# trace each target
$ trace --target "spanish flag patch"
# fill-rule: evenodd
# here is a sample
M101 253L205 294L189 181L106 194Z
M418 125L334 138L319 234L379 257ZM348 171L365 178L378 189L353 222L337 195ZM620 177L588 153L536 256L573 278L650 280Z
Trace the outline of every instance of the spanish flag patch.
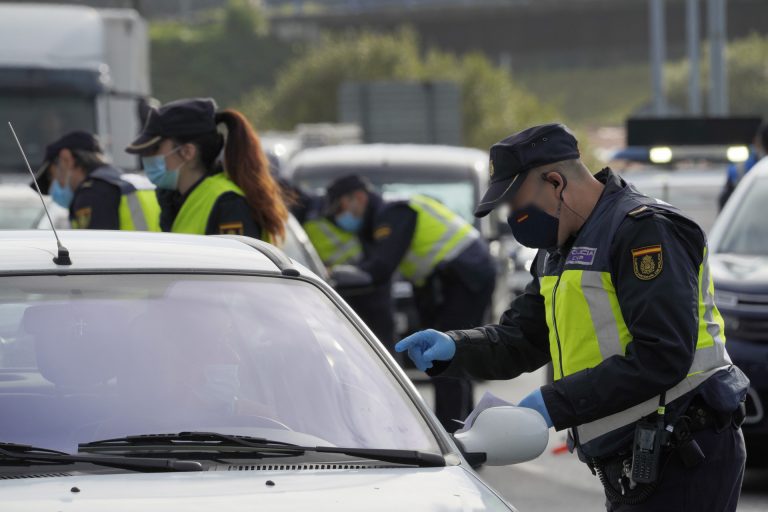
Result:
M242 222L233 222L231 223L225 223L219 225L219 234L241 235L245 234L244 233L244 227Z
M661 273L663 266L662 245L654 245L633 249L632 250L633 268L635 276L641 280L651 280L657 277Z

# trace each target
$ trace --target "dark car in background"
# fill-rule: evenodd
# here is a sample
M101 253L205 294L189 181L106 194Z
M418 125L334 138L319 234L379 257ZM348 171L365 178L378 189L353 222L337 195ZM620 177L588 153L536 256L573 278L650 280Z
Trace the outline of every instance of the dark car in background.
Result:
M765 414L768 403L768 221L766 215L768 200L768 160L764 160L752 169L735 190L713 227L710 238L710 263L716 288L715 301L725 321L725 329L728 351L734 363L744 371L752 382L747 398L747 417L743 428L747 444L749 462L756 465L768 465L768 419Z

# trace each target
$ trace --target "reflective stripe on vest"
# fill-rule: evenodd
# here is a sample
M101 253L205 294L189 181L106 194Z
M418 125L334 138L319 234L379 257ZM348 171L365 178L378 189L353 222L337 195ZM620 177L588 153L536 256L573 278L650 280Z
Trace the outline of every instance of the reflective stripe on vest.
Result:
M560 276L542 276L540 291L544 298L555 380L595 366L611 356L624 356L632 337L624 321L610 273L580 270L564 270ZM694 389L717 371L728 368L732 363L725 349L723 320L714 302L714 284L710 274L707 249L705 248L698 276L698 331L694 359L686 378L666 392L666 402L671 401ZM655 411L659 403L658 396L628 409L577 427L576 438L582 446L616 429L630 424Z
M331 267L335 265L350 264L359 260L362 255L362 248L358 238L355 234L344 231L333 224L329 219L319 218L308 221L303 226L310 240L316 249L321 259L326 266Z
M159 223L160 213L160 209L154 190L137 190L123 195L122 194L119 210L119 221L121 230L135 231L150 231L157 232L161 231Z
M417 214L416 226L409 250L399 266L399 270L403 277L419 286L424 284L426 280L440 262L454 259L480 236L476 229L442 204L434 199L420 195L415 195L409 201L409 205Z

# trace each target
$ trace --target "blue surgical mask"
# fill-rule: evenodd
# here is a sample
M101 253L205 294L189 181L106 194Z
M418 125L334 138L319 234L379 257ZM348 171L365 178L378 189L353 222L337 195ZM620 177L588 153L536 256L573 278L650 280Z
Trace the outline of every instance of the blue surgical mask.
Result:
M74 192L69 184L69 175L67 178L67 184L63 187L57 179L53 179L50 189L50 195L55 203L64 208L69 208L73 200Z
M345 231L352 233L358 233L362 225L362 218L358 217L347 211L335 216L335 221L338 227Z
M157 187L161 189L176 190L178 185L179 173L181 166L174 170L168 170L166 164L166 157L178 151L181 147L178 147L164 155L142 157L142 164L148 179Z

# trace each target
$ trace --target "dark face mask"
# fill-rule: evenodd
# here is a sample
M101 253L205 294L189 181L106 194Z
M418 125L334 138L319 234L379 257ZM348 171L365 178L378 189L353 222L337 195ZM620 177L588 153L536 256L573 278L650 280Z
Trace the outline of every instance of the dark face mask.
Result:
M523 245L530 248L540 248L547 249L555 247L558 241L559 215L561 202L558 206L558 217L548 214L532 202L527 205L514 211L508 218L508 222L517 241Z

